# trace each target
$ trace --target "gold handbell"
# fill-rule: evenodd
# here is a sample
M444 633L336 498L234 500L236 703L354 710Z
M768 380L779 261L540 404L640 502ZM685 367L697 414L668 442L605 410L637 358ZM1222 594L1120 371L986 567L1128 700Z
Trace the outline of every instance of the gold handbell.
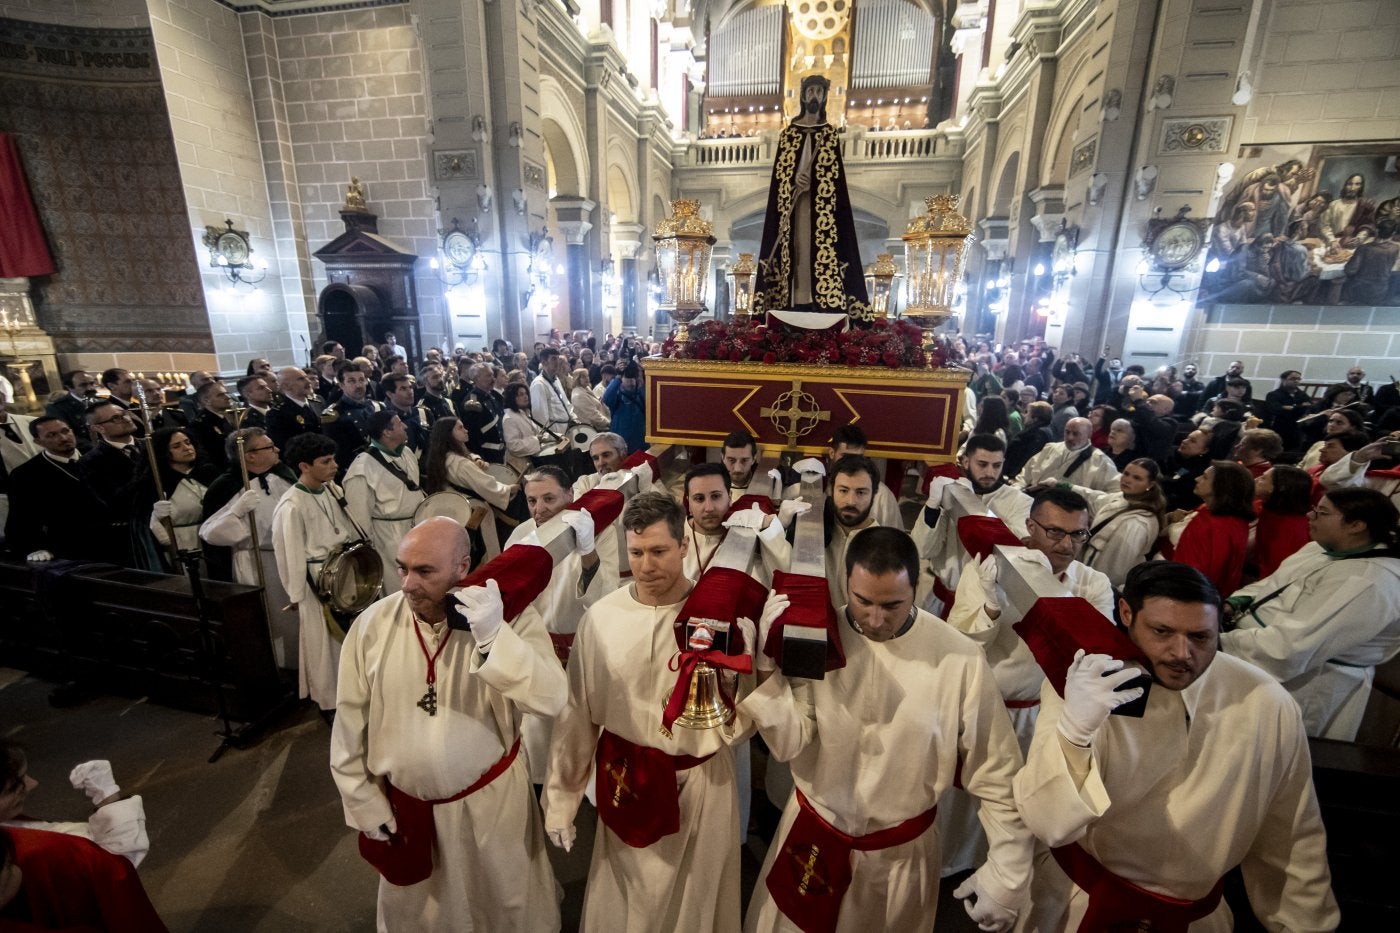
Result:
M707 662L701 661L694 668L684 709L674 722L676 726L695 729L710 729L727 724L733 720L735 711L720 689L718 670Z

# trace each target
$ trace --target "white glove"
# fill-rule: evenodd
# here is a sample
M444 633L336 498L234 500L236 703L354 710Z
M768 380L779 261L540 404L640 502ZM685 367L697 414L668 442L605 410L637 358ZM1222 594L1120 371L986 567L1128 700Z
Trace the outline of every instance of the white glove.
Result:
M1017 911L1007 907L989 895L979 878L981 868L965 880L953 893L955 898L964 899L964 906L970 918L977 923L979 929L993 933L1001 933L1011 928L1017 918ZM971 898L975 895L975 903Z
M754 654L756 671L772 671L777 668L774 659L764 653L764 647L767 643L774 623L787 611L790 605L790 598L771 589L759 619L757 633L757 646Z
M157 500L153 506L153 516L158 521L163 522L171 518L173 511L173 504L168 500Z
M364 831L364 835L371 840L381 842L385 842L389 841L391 835L397 833L397 827L395 818L391 816L387 822L376 829Z
M1067 672L1064 691L1064 704L1060 717L1058 727L1062 735L1073 744L1085 747L1090 746L1094 735L1115 708L1139 698L1143 693L1142 687L1121 691L1116 689L1141 674L1136 667L1126 668L1123 661L1101 654L1088 655L1081 649L1076 652L1074 660Z
M504 609L498 585L495 579L488 579L485 585L468 587L456 593L455 597L459 603L455 610L467 620L480 652L486 653L504 622Z
M752 656L756 655L756 628L754 622L747 618L737 618L735 623L742 637L744 653Z
M997 598L997 577L998 569L995 554L990 554L977 564L977 575L984 594L984 610L990 618L995 619L999 617L1002 608Z
M786 528L794 518L811 510L811 503L801 499L784 499L779 504L778 518Z
M261 493L257 489L250 488L242 493L236 501L234 510L238 515L245 516L254 512L262 497Z
M26 560L30 562L46 562L54 559L53 553L45 549L40 549L28 554Z
M70 782L75 789L83 790L95 807L102 801L119 793L120 788L115 782L110 762L106 760L93 760L78 765L70 772Z
M756 531L762 530L767 516L758 505L754 505L749 508L736 512L723 522L723 526L727 528L747 528Z
M574 825L571 823L561 828L547 830L547 836L551 844L569 853L576 839L576 831Z
M808 458L793 464L792 468L802 477L803 481L809 481L809 474L815 474L817 478L826 476L826 468L820 459Z
M577 549L580 554L587 554L595 550L595 525L591 515L586 508L576 510L566 510L561 513L561 520L574 531Z
M935 508L941 507L942 496L946 487L955 483L954 479L944 476L935 476L930 482L928 498L925 503L926 507Z

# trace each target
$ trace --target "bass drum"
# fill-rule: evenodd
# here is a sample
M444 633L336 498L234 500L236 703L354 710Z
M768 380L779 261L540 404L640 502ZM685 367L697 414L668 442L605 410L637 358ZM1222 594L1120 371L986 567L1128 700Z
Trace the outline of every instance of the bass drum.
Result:
M588 453L591 443L599 432L591 426L582 424L574 424L569 427L569 438L576 450Z
M342 545L334 550L322 565L316 580L318 595L337 614L354 615L364 610L378 598L383 580L383 563L371 543L365 540L356 540Z
M461 493L450 491L442 491L428 496L415 508L414 525L418 525L429 518L442 516L450 518L469 529L477 528L489 510L483 505L477 504Z
M512 486L519 482L521 476L512 467L504 463L487 463L486 472L503 485Z

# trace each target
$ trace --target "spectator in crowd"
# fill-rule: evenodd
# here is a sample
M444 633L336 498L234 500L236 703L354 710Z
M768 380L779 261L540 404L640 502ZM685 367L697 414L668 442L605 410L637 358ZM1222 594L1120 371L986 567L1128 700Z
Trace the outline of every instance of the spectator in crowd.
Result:
M1253 478L1245 467L1231 461L1215 460L1197 479L1194 491L1203 503L1191 512L1172 512L1160 554L1163 559L1184 563L1196 568L1222 592L1234 592L1240 585L1248 543L1249 525L1255 518Z
M1118 410L1107 404L1102 404L1096 406L1089 411L1087 417L1091 425L1091 444L1101 450L1107 449L1109 442L1109 431L1113 422L1119 418Z
M971 426L970 434L991 434L1000 438L1004 443L1009 441L1010 420L1004 399L1000 396L990 395L978 402L976 423Z
M1031 459L1042 451L1052 440L1051 422L1053 414L1051 404L1041 401L1033 401L1027 408L1025 424L1022 431L1013 442L1008 445L1004 470L1004 475L1009 479L1016 477Z
M1166 500L1160 486L1161 469L1156 462L1146 458L1139 458L1126 463L1119 477L1119 490L1108 492L1077 486L1070 487L1088 501L1092 509L1090 535L1082 554L1082 562L1106 575L1115 588L1121 588L1129 571L1152 555L1159 537L1166 529Z
M1309 447L1298 465L1306 469L1315 466L1320 462L1322 448L1328 438L1345 433L1354 432L1365 434L1365 423L1361 414L1351 409L1344 408L1329 412L1323 422L1323 436Z
M1254 533L1254 560L1260 578L1272 575L1285 558L1289 557L1310 540L1308 514L1313 506L1313 477L1298 467L1280 464L1270 468L1255 479L1255 496L1258 502L1258 518Z
M1228 381L1232 379L1243 379L1243 361L1235 360L1229 363L1226 373L1211 380L1206 386L1203 392L1203 399L1210 400L1225 396ZM1243 399L1248 400L1252 398L1252 384L1245 380Z
M204 458L184 429L164 428L157 431L150 440L164 498L159 498L149 470L144 471L142 488L138 495L138 518L144 518L155 541L163 550L162 557L166 562L168 571L178 572L179 568L170 564L168 550L172 544L180 552L200 548L198 531L203 519L204 499L210 485L221 470Z
M593 393L588 370L581 367L573 371L570 383L570 401L573 407L577 423L586 425L598 431L610 430L611 414L598 396Z
M634 361L626 364L619 379L615 380L604 393L602 401L611 414L610 430L624 437L631 451L646 451L650 446L645 439L645 396L642 385L641 367Z
M1121 471L1127 464L1137 458L1137 435L1132 423L1123 417L1112 421L1108 434L1108 445L1105 451L1115 468Z
M97 378L88 372L83 370L72 370L63 375L63 387L68 391L48 403L45 411L47 415L60 418L68 424L78 442L78 449L84 452L92 446L86 420L87 410L97 401Z
M1309 412L1311 399L1300 387L1304 375L1298 370L1287 370L1281 374L1279 387L1269 392L1265 397L1264 410L1265 425L1279 435L1284 450L1301 450L1301 434L1297 423L1299 418Z

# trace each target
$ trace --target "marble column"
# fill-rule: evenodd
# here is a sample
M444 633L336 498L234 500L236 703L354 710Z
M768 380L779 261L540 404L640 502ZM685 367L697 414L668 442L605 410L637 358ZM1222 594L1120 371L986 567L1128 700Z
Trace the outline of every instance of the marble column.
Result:
M569 287L569 329L574 330L590 329L593 319L589 307L592 282L587 236L594 226L588 219L597 203L582 197L561 195L551 199L550 203L555 212L555 227L565 239L567 250L567 271Z
M638 258L641 251L643 235L647 229L641 224L614 223L612 227L612 243L620 257L620 276L622 331L626 336L637 334L639 301L642 291Z

